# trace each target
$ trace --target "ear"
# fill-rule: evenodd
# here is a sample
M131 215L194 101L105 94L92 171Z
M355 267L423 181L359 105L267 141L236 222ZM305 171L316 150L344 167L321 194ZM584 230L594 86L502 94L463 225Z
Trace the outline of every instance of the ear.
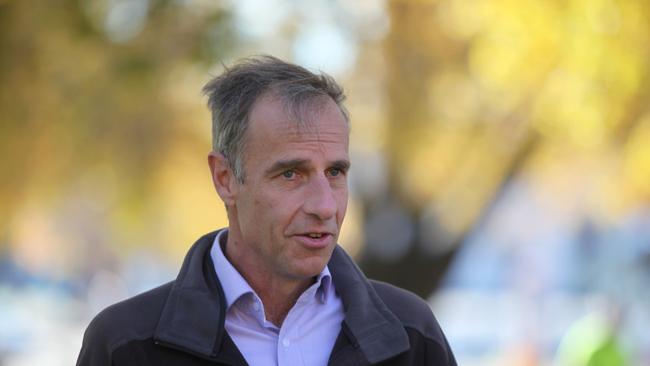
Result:
M233 205L238 191L238 182L229 164L227 159L223 154L212 151L208 156L208 162L211 172L213 183L218 194L227 207Z

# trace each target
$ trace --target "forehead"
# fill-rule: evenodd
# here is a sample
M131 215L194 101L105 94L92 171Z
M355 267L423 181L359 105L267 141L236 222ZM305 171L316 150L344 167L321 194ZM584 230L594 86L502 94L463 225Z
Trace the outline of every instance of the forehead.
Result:
M266 147L267 149L282 148L297 144L316 145L327 145L331 148L343 148L347 154L349 137L349 128L348 123L337 104L330 98L325 96L316 98L305 102L295 107L288 106L281 98L272 95L263 97L255 103L251 112L247 137L247 150L254 150L260 147Z

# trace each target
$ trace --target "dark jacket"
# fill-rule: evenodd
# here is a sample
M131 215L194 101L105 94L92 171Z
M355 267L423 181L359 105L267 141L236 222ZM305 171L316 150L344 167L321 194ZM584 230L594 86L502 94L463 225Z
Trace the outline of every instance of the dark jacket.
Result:
M223 291L215 273L209 250L217 232L213 232L200 238L189 251L176 280L107 308L97 315L87 328L78 360L77 366L170 365L196 366L203 365L247 365L245 360L224 328L226 306ZM457 365L452 352L427 303L412 293L385 283L368 280L342 249L337 246L328 265L337 291L341 297L345 313L345 319L329 359L329 365Z

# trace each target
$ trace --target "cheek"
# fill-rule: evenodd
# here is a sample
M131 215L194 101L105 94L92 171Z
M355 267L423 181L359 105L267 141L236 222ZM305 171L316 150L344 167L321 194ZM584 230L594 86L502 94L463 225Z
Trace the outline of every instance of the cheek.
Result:
M250 187L249 189L241 191L237 201L240 222L241 222L250 230L259 231L266 223L267 219L271 213L268 211L272 210L272 206L260 192Z
M265 194L259 194L252 197L250 201L249 212L253 225L264 226L271 226L272 231L277 225L278 221L282 220L286 215L285 211L287 199L266 192Z
M300 209L304 201L304 199L298 195L286 194L280 199L275 201L272 208L277 216L276 217L280 220L284 221L285 223L291 221L296 214Z
M339 221L342 221L345 215L347 209L348 199L348 193L346 189L345 191L340 193L337 197L337 201L339 216Z

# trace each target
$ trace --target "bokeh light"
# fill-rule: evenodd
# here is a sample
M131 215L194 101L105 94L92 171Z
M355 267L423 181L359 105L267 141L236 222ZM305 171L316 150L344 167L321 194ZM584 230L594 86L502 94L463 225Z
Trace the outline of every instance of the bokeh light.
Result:
M240 57L268 53L332 75L345 86L352 120L349 211L340 240L368 275L410 289L429 301L461 365L650 365L650 116L650 3L633 0L387 0L383 1L201 0L151 1L147 0L49 1L0 1L0 282L0 365L74 364L87 322L104 306L173 279L189 245L202 234L227 225L226 213L212 186L206 160L210 145L210 117L200 90L204 83Z

